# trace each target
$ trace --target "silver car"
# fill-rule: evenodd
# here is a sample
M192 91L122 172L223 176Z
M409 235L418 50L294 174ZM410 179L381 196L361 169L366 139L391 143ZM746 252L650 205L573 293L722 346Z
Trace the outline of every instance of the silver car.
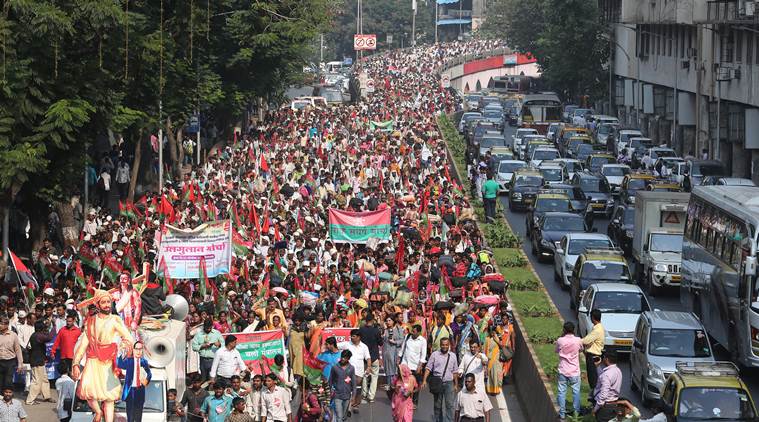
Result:
M554 254L554 279L561 284L562 288L568 289L570 286L570 277L579 256L584 253L586 249L610 249L614 246L610 238L606 234L592 233L567 233L559 242Z
M598 283L590 285L583 294L578 311L578 330L581 337L585 336L592 330L593 326L590 315L591 310L598 309L602 314L602 323L605 331L604 350L616 350L620 352L630 352L633 342L634 329L641 313L651 309L647 298L639 286L625 283Z
M497 182L499 186L499 190L498 193L507 193L509 192L511 180L514 172L521 168L527 167L527 163L520 160L501 160L498 165L497 174Z
M660 393L665 381L676 369L676 362L714 362L713 352L709 342L707 333L703 326L694 314L686 312L662 311L657 310L642 313L636 325L630 359L632 388L640 391L643 404L660 398Z

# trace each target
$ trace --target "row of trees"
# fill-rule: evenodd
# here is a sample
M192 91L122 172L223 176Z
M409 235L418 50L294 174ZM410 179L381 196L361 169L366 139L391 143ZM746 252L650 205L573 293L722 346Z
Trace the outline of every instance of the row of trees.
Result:
M597 98L605 93L607 77L603 68L608 60L609 52L607 39L605 35L606 27L602 24L596 2L585 0L496 0L488 3L487 18L481 30L483 34L506 39L509 46L522 53L530 53L536 58L548 87L563 94L566 100L576 100L578 96L587 94Z
M0 211L7 213L11 204L26 213L33 222L43 220L48 211L39 204L55 204L64 222L71 209L65 205L69 197L81 189L85 165L108 147L107 137L122 134L128 151L134 153L137 168L143 146L160 124L169 138L168 158L176 177L182 155L181 129L198 107L229 137L229 129L246 107L256 99L281 92L299 76L305 59L313 56L314 40L330 27L337 0L2 0L0 15ZM131 195L137 178L132 176ZM162 119L159 119L159 101L162 105Z

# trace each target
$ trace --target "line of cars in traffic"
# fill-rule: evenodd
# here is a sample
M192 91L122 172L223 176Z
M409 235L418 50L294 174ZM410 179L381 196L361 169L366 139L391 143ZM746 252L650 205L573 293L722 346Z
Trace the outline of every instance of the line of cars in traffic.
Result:
M593 130L568 123L553 123L543 135L533 128L519 128L508 140L501 125L484 115L487 103L478 110L465 112L458 127L467 140L467 155L471 163L490 169L499 185L501 194L508 195L509 210L524 212L530 251L540 263L552 263L555 281L569 291L571 308L577 312L579 335L586 335L592 328L590 310L601 309L606 332L605 347L630 354L632 389L639 392L644 405L658 399L672 420L713 419L728 420L753 420L758 416L748 389L732 363L716 362L706 329L694 313L657 310L650 305L649 296L680 286L683 237L690 189L698 185L754 185L750 180L730 178L720 162L679 157L672 148L655 145L638 130L620 128L613 118L589 115L587 109L578 112L586 122L589 117L596 120ZM607 233L598 233L593 224L595 218L609 218ZM576 110L566 110L565 117L578 124Z

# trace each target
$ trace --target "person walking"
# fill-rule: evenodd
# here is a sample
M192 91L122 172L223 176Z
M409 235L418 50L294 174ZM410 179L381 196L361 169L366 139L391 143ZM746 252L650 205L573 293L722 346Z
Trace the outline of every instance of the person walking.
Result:
M588 381L590 386L591 396L590 400L592 401L592 394L597 384L598 374L596 369L601 360L601 356L604 346L605 330L601 322L601 311L597 309L593 309L590 314L593 327L589 333L581 340L583 345L585 358Z
M186 389L180 401L181 406L185 407L185 411L187 418L187 422L203 422L203 417L201 413L201 408L206 399L209 395L207 391L203 388L201 388L202 380L201 376L197 373L190 376L190 388Z
M486 217L486 221L489 223L494 221L496 216L496 201L499 187L497 182L494 179L494 173L488 169L487 176L487 180L482 185L482 193Z
M404 330L394 322L392 316L388 316L385 320L385 328L383 336L383 364L386 377L386 383L385 388L387 392L393 389L393 379L398 373L398 366L396 361L404 336Z
M13 383L13 378L15 373L22 373L24 369L24 364L22 351L19 339L17 334L10 330L10 321L8 317L0 317L0 387L12 387Z
M458 367L457 372L459 380L464 379L465 374L474 374L476 383L476 388L480 391L486 391L485 382L485 372L488 362L488 358L486 354L481 351L481 346L479 342L475 337L469 340L469 350L464 353Z
M20 400L14 399L13 396L13 387L10 385L4 385L2 389L3 400L0 403L0 421L5 422L26 422L27 418L27 414Z
M225 387L230 386L232 375L238 375L247 368L238 350L236 349L237 339L234 335L227 335L225 339L225 346L217 350L215 354L210 373L212 383L220 383Z
M465 388L457 394L455 406L455 420L458 422L490 422L490 413L492 406L490 399L485 392L477 389L474 374L466 374L464 381Z
M265 414L262 417L262 422L291 422L291 406L289 398L290 394L284 388L277 385L278 379L275 374L270 373L265 377L266 388L263 395L263 406Z
M75 383L70 376L71 368L71 363L64 361L58 364L58 372L62 375L55 381L55 388L58 393L58 401L56 411L60 422L68 422L71 418L71 406L74 400L75 388Z
M35 331L30 340L30 346L31 384L29 393L26 399L26 405L32 405L37 404L36 399L41 393L43 401L50 402L54 402L51 395L47 372L45 365L47 360L46 353L46 344L53 340L53 332L48 326L44 319L35 321Z
M117 366L121 369L125 371L124 386L122 391L121 400L126 402L127 422L140 422L142 419L143 410L145 399L145 388L153 377L147 359L143 358L144 349L144 345L140 340L133 344L131 357L124 357L120 356L117 360Z
M454 422L454 386L457 380L458 376L456 371L459 365L456 355L450 351L450 340L446 338L440 341L440 349L432 353L429 358L422 384L422 389L430 380L430 390L434 399L434 422Z
M365 375L362 380L362 386L363 398L369 403L373 403L375 398L378 382L380 362L380 352L379 348L383 345L383 340L382 333L376 325L373 315L370 312L365 319L365 325L359 328L361 342L367 346L370 357L370 361L365 371Z
M417 384L420 384L423 376L424 365L427 361L427 340L421 335L422 329L421 325L416 324L411 327L411 334L406 336L401 349L399 364L404 364L408 366L414 374ZM418 405L418 396L419 392L418 389L413 394L414 407Z
M351 350L343 350L337 365L333 365L330 374L329 383L333 396L335 412L334 422L345 422L347 417L350 403L356 385L356 379L354 367L349 363L352 356Z
M223 347L224 341L220 332L213 328L213 321L209 319L203 322L203 329L194 336L192 342L192 349L199 354L201 379L204 382L210 379L210 375L216 351Z
M225 422L255 422L255 418L246 412L246 400L241 397L235 397L232 401L232 412L226 417Z
M111 176L109 172L105 169L103 169L100 174L98 179L97 188L98 186L99 205L106 210L109 209L109 198L111 186Z
M130 171L130 167L126 160L121 160L116 170L115 181L117 185L119 197L119 201L124 201L127 199L129 187L130 177L131 179Z
M414 376L411 370L407 365L401 364L399 370L399 375L395 380L393 387L394 391L391 404L393 420L395 422L412 422L414 411L413 395L418 389L418 385Z
M81 333L81 329L76 324L76 320L74 315L68 314L65 319L65 326L60 329L57 334L50 353L51 360L55 359L57 351L60 351L60 356L61 362L66 362L70 365L73 364L73 359L74 347Z
M570 321L566 321L563 327L563 335L556 341L556 352L559 356L558 371L558 399L560 421L564 421L566 414L566 392L568 387L572 388L573 404L573 408L575 415L579 415L580 409L580 387L581 383L580 374L579 352L583 349L582 340L574 335L575 325Z
M213 386L214 395L210 395L206 397L201 407L201 420L207 420L207 422L223 422L231 412L231 407L232 397L224 394L224 386L218 383Z
M350 341L338 343L339 350L348 350L352 353L350 362L354 369L354 373L356 378L357 388L354 392L354 397L352 403L352 411L356 411L361 401L361 392L359 389L362 384L366 369L371 363L371 356L368 347L361 340L360 332L357 328L350 331Z

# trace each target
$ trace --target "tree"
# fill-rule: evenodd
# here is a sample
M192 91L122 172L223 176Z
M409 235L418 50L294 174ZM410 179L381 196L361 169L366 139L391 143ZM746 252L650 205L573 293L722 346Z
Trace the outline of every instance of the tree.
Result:
M604 92L605 87L602 66L608 56L608 46L602 36L604 29L601 23L599 13L595 2L583 0L499 0L489 5L487 17L482 29L484 35L494 37L501 37L507 39L511 47L520 52L532 54L536 59L548 87L563 94L566 99L574 99L583 94L599 96Z

